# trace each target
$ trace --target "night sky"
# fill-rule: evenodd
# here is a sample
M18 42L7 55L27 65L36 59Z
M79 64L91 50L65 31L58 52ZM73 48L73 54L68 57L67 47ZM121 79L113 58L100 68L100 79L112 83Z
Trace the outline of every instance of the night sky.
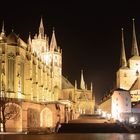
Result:
M114 86L115 82L116 72L119 67L120 58L121 42L121 28L124 27L124 33L125 45L127 53L127 58L131 57L130 56L132 32L132 18L135 18L135 22L137 37L138 44L140 47L140 9L138 4L133 1L133 3L125 2L117 2L113 1L112 3L106 1L106 3L101 1L97 2L81 1L77 2L71 1L70 2L54 1L41 0L37 2L35 1L20 1L16 2L12 1L7 1L2 3L0 9L0 23L4 20L5 24L5 29L7 36L13 28L16 34L17 34L26 42L27 42L28 35L31 31L32 38L38 31L41 16L43 17L45 30L46 34L51 37L53 27L55 27L56 37L58 45L62 48L63 52L63 75L66 77L74 84L74 80L77 80L79 85L80 79L80 72L82 68L84 70L84 74L85 80L89 88L92 81L93 85L93 89L96 95L97 102L102 97Z

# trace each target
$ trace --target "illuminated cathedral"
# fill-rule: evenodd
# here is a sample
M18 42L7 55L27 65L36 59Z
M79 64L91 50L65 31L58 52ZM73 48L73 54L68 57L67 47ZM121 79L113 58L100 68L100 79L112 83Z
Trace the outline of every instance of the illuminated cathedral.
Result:
M20 114L6 121L6 131L17 131L22 132L29 131L37 129L54 128L59 120L60 123L66 123L70 120L75 119L81 114L93 114L94 110L95 100L91 83L91 89L87 89L84 79L83 75L83 71L81 71L81 83L80 88L77 88L77 81L73 86L71 82L62 75L62 50L57 44L55 33L53 29L51 41L44 31L44 27L42 18L41 18L38 35L37 33L32 40L30 33L29 35L27 43L26 43L13 31L8 35L5 34L4 23L3 23L1 32L0 37L0 74L1 78L0 83L0 97L10 99L12 106L16 106L16 108ZM7 106L6 112L10 110ZM1 131L3 131L2 124L1 124Z

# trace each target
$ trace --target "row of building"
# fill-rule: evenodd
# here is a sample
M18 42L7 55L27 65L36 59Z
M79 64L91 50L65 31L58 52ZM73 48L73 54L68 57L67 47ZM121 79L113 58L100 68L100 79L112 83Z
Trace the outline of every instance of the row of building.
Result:
M136 36L135 29L134 18L133 20L133 26L132 45L131 56L127 61L126 55L124 41L123 28L122 31L122 44L120 60L120 66L117 72L116 73L116 87L109 92L102 100L99 105L99 113L103 115L104 116L112 118L121 122L135 123L139 123L140 121L139 117L140 115L140 110L139 106L140 98L140 58L139 53Z
M62 50L57 44L55 33L53 29L51 40L50 41L48 35L44 31L44 27L42 17L41 19L38 34L35 34L33 40L30 33L29 36L27 43L26 43L13 31L8 35L5 34L4 23L3 23L1 32L0 37L0 101L0 105L1 111L3 106L2 101L6 99L9 102L5 102L5 115L10 113L8 112L16 112L18 115L13 114L11 118L6 120L6 131L31 131L36 129L55 128L58 122L61 123L68 122L69 120L77 118L81 114L90 114L94 113L94 109L95 101L92 85L90 89L86 89L86 85L84 80L83 71L81 71L81 79L79 88L77 87L77 83L75 80L75 85L71 84L71 82L67 79L66 79L62 73ZM0 128L1 131L5 130L1 121ZM1 112L0 119L2 120L3 117ZM15 111L11 111L14 109Z

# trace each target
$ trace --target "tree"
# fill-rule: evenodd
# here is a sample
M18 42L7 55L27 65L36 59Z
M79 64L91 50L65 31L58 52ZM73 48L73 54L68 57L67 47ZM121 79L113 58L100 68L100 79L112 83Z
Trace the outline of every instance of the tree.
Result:
M3 132L6 132L6 121L12 119L18 118L20 115L20 110L18 106L13 102L11 98L4 97L0 97L0 124L2 124L3 128ZM1 132L1 127L0 130Z

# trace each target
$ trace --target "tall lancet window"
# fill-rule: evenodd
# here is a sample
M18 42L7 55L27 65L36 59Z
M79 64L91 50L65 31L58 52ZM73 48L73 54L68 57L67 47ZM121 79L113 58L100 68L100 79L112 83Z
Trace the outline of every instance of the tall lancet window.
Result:
M24 91L24 63L22 61L20 68L20 72L21 84L21 92L23 95Z
M15 59L13 54L9 54L8 57L8 91L14 91L14 69L15 63Z

